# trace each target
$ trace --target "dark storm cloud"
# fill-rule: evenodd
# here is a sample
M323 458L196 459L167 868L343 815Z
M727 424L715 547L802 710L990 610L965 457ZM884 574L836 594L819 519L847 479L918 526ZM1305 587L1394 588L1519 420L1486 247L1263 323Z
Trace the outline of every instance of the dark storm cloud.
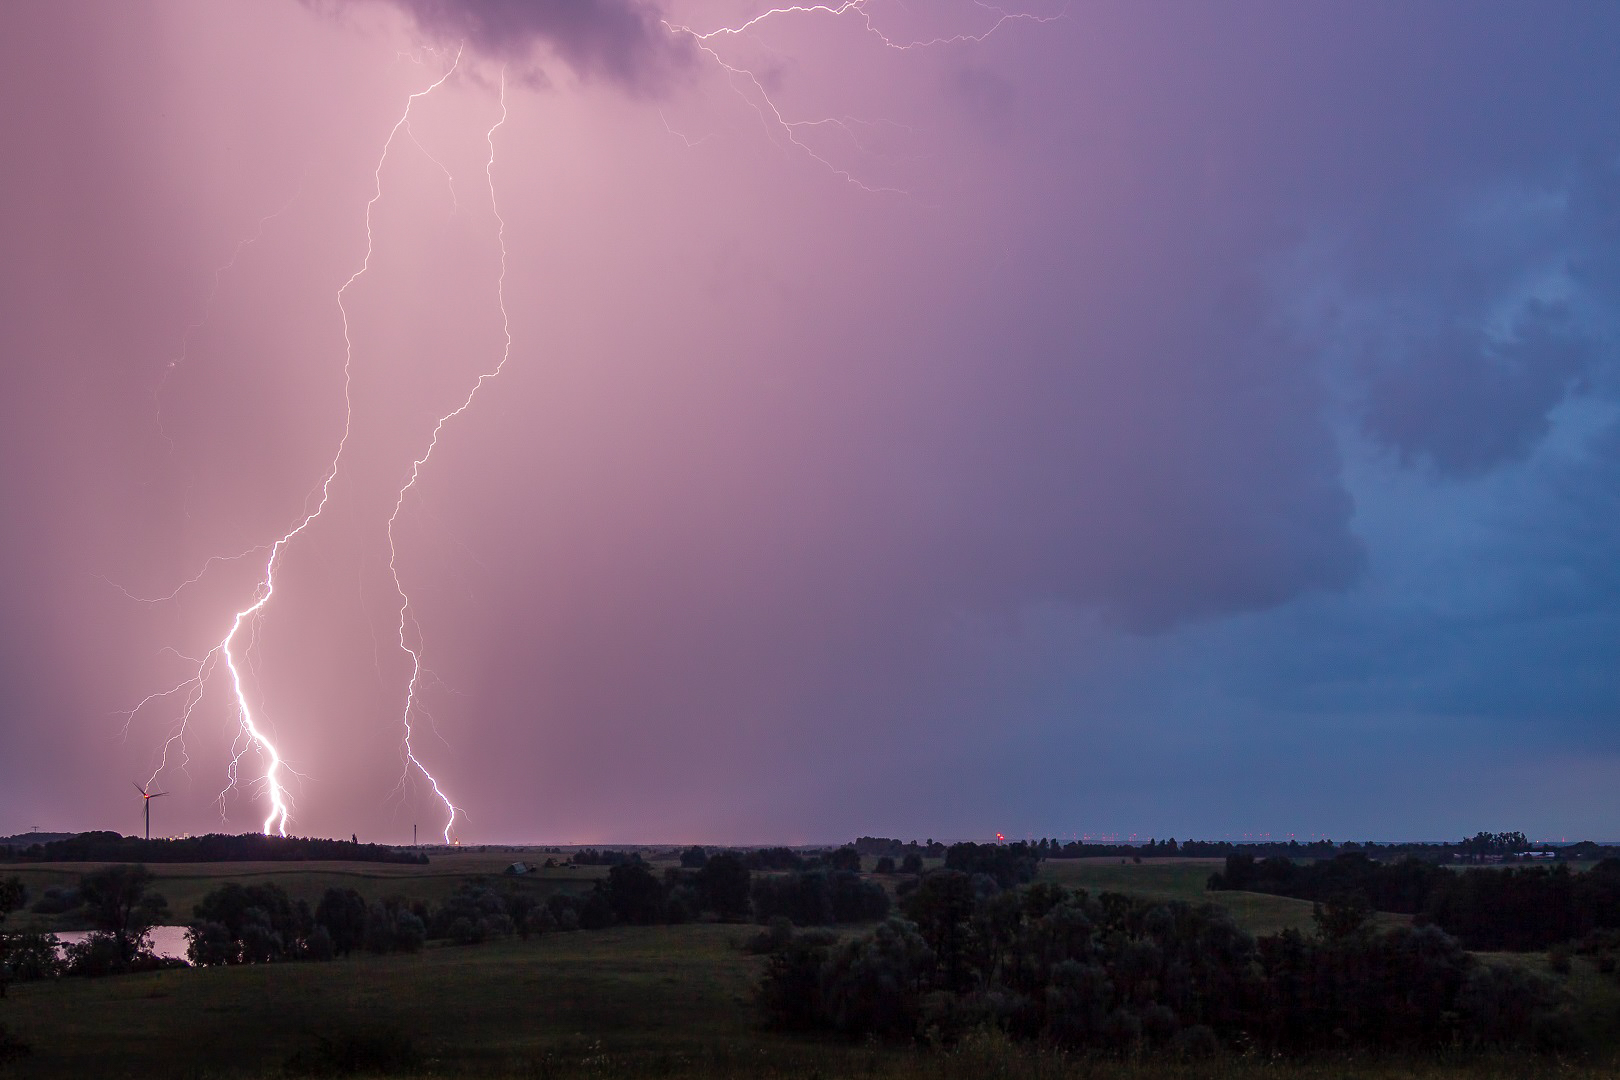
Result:
M1620 163L1592 163L1541 179L1545 190L1519 190L1495 196L1487 212L1476 212L1467 226L1430 234L1436 250L1422 259L1424 277L1412 279L1400 248L1385 253L1380 277L1393 302L1365 370L1365 422L1367 430L1410 462L1425 461L1449 477L1474 477L1525 458L1549 432L1551 410L1574 394L1613 392L1616 357L1615 329L1620 277L1614 251L1620 235L1615 208L1620 190Z
M1101 606L1119 625L1154 631L1186 619L1271 607L1307 590L1343 588L1355 579L1363 562L1360 542L1350 533L1351 501L1339 482L1337 456L1324 422L1324 400L1301 347L1267 319L1258 295L1216 278L1180 282L1181 302L1156 322L1142 317L1138 299L1115 295L1110 311L1079 298L1052 298L1046 313L1014 307L1019 321L999 325L1000 341L973 343L992 364L965 355L954 360L982 381L956 390L973 407L935 465L955 500L920 530L923 544L941 555L935 588L960 595L964 581L980 591L971 600L997 608L1046 600Z
M638 91L651 92L665 85L673 73L691 63L686 41L675 37L662 25L658 8L645 0L386 0L408 13L421 30L442 40L463 41L482 54L501 58L524 59L538 46L551 50L581 75L606 78Z
M469 78L422 98L399 145L375 208L379 257L354 292L358 424L332 515L292 550L257 670L291 757L311 767L300 822L315 831L409 831L391 803L400 684L380 525L435 416L466 392L468 371L499 351L483 176L498 184L510 248L511 366L441 445L402 524L400 551L438 683L425 689L441 732L430 751L478 822L476 838L817 840L891 829L950 835L1113 826L1208 833L1247 828L1534 828L1563 818L1556 776L1506 772L1553 752L1603 762L1620 747L1616 301L1620 293L1618 8L1489 4L1074 4L1061 22L1009 25L981 45L898 52L832 15L795 15L737 43L799 138L864 178L890 168L914 200L846 185L782 133L744 80L689 59L650 3L374 1L384 32L349 35L295 5L113 7L87 49L72 6L0 7L17 40L52 40L3 73L18 103L56 77L74 92L0 118L16 153L3 208L18 240L0 306L7 381L0 572L0 725L0 782L40 803L134 812L110 794L167 732L151 714L119 745L107 715L163 685L161 645L202 649L251 581L212 577L178 609L133 606L93 574L167 591L212 555L272 536L327 462L340 395L332 290L355 268L380 140L430 74L393 61L421 36L578 69L586 86L512 97L510 123L487 145L493 88ZM305 157L326 163L202 309L210 271L296 183L258 179ZM151 380L197 318L196 350L165 390L175 449L150 429ZM743 8L670 1L676 16L720 26ZM229 717L211 700L199 736L229 741ZM1507 789L1522 820L1460 820L1496 806ZM657 108L602 91L604 83L663 94ZM194 826L216 819L200 763ZM843 115L891 118L871 129L810 122ZM919 5L871 5L900 25Z
M1600 353L1597 345L1574 329L1566 306L1536 302L1517 320L1507 341L1493 341L1480 325L1452 327L1436 340L1418 343L1416 356L1404 368L1374 377L1369 387L1367 414L1368 429L1398 449L1407 460L1426 458L1447 475L1476 476L1505 463L1522 459L1549 431L1548 413L1574 386L1587 364Z

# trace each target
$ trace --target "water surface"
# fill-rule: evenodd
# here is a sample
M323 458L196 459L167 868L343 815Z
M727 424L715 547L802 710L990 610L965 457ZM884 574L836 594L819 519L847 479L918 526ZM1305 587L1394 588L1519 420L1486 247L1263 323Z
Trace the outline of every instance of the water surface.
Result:
M186 934L188 927L178 925L161 925L150 928L144 937L153 952L160 957L184 959L188 959ZM91 936L91 931L55 931L55 936L63 946L82 942Z

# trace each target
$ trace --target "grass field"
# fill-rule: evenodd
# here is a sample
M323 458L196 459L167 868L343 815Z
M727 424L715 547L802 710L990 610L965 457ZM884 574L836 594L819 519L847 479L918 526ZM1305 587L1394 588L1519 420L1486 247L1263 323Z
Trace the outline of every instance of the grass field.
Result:
M1067 886L1088 889L1093 895L1105 891L1128 893L1158 899L1197 903L1212 902L1228 910L1241 927L1258 936L1292 928L1307 931L1313 930L1312 902L1260 893L1230 891L1208 892L1205 887L1208 877L1222 869L1222 859L1156 859L1138 864L1123 862L1117 858L1088 858L1068 860L1051 860L1041 863L1040 880L1054 881ZM1376 918L1380 926L1400 925L1409 921L1406 917L1381 912Z
M1182 1064L1165 1060L1115 1061L1043 1053L988 1037L951 1050L834 1042L772 1034L758 1029L751 996L764 961L737 948L751 926L696 924L554 934L469 947L434 945L417 955L357 956L332 962L182 970L101 979L15 984L0 1005L0 1019L34 1051L0 1072L19 1077L275 1077L293 1075L555 1077L775 1077L786 1080L957 1078L1175 1080L1393 1080L1397 1077L1599 1077L1620 1075L1620 1060L1567 1061L1525 1055L1460 1059L1332 1059L1313 1063L1242 1058ZM225 864L152 866L177 913L221 881L270 880L309 900L330 884L349 885L370 896L442 897L469 876L495 874L520 855L488 853L437 858L426 867L365 864ZM1310 904L1257 894L1204 892L1210 861L1186 860L1120 865L1116 859L1045 863L1042 877L1093 890L1223 903L1252 931L1310 925ZM1569 986L1585 1004L1585 1022L1594 1032L1614 1031L1620 1015L1620 985L1579 958ZM605 871L591 868L524 876L516 888L577 888ZM74 883L83 866L6 867L34 885ZM1500 961L1544 965L1544 957L1514 957Z
M766 1034L755 1027L749 996L762 962L734 947L747 928L714 924L572 933L465 948L435 947L415 956L358 957L329 964L288 964L192 970L14 986L0 1015L35 1051L11 1067L16 1077L257 1077L285 1075L287 1064L360 1065L359 1075L648 1077L653 1076L900 1077L1272 1077L1515 1077L1615 1075L1604 1062L1573 1063L1530 1057L1476 1059L1470 1062L1361 1060L1306 1064L1244 1059L1186 1066L1163 1061L1103 1062L1036 1054L992 1040L950 1052L817 1041Z
M285 890L291 898L315 904L328 887L353 888L370 901L398 895L439 904L467 879L479 876L499 877L504 884L546 895L557 889L583 889L608 872L605 867L541 869L519 877L501 876L505 868L516 860L540 866L547 856L535 853L454 852L434 855L428 865L363 862L260 862L147 864L155 879L152 890L164 896L176 922L189 921L194 906L211 891L228 882L247 885L271 882ZM51 863L0 865L0 875L20 877L33 897L38 897L47 886L77 886L80 875L102 864ZM10 930L73 930L89 928L81 917L36 915L26 910L15 912L6 922Z
M328 964L286 964L183 970L101 979L22 984L12 987L4 1009L5 1021L36 1051L16 1068L18 1075L168 1076L245 1067L264 1071L324 1038L412 1042L425 1065L492 1067L555 1053L581 1058L605 1046L622 1055L686 1054L750 1037L748 1000L760 961L730 946L747 928L693 925L569 933L462 948L436 946L416 955L358 956Z

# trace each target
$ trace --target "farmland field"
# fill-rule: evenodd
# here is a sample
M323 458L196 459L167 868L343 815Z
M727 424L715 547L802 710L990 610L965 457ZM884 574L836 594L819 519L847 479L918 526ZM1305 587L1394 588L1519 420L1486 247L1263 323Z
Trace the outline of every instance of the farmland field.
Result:
M537 852L462 852L434 853L429 864L327 861L272 862L148 863L154 878L152 890L164 896L176 921L185 922L196 904L209 892L229 882L245 885L275 883L293 899L315 903L327 888L353 888L368 900L397 896L439 903L470 877L499 874L515 860L541 865L548 856ZM5 864L3 876L18 876L36 898L47 886L74 887L82 874L103 864L79 863ZM557 889L582 889L607 872L605 867L588 866L537 870L520 878L507 878L511 885L545 894ZM25 909L10 916L7 929L70 930L89 926L76 918L36 916Z
M1044 1078L1325 1080L1335 1078L1595 1077L1616 1075L1612 1040L1594 1058L1569 1061L1530 1054L1409 1059L1367 1057L1296 1062L1240 1057L1182 1064L1162 1057L1125 1060L1064 1056L982 1035L954 1048L850 1042L772 1033L759 1028L752 994L766 961L739 948L753 926L699 923L548 934L463 947L434 942L419 954L358 955L328 963L284 963L14 984L0 1006L0 1020L33 1050L3 1071L18 1077L276 1077L289 1075L563 1077L777 1077L783 1080L846 1077ZM182 921L194 901L222 882L274 881L296 897L313 900L329 884L356 888L369 896L444 897L469 876L494 874L516 858L539 863L544 857L499 852L436 857L428 866L330 863L153 865L158 887ZM1116 859L1044 863L1041 878L1092 890L1221 903L1253 932L1310 924L1310 904L1261 894L1204 892L1210 860L1183 860L1121 865ZM1620 1013L1620 986L1578 957L1568 984L1581 1000L1588 1029L1612 1033ZM592 868L542 871L506 882L523 889L578 888L606 871ZM37 888L74 882L83 866L7 866ZM1544 966L1545 957L1524 955L1510 962Z
M1208 877L1222 869L1223 859L1160 858L1136 864L1109 857L1047 861L1041 864L1040 879L1087 890L1094 894L1106 891L1126 893L1162 900L1179 900L1191 903L1212 902L1226 909L1241 926L1255 935L1272 934L1286 929L1311 930L1313 905L1308 901L1260 893L1235 891L1208 892L1205 887ZM1380 926L1395 926L1410 921L1404 916L1382 913L1376 917Z

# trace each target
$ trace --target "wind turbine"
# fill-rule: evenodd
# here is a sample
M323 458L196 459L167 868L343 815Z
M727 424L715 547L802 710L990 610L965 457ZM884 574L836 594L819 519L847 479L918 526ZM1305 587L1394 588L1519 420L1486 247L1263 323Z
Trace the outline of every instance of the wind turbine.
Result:
M150 840L150 801L155 798L164 796L170 793L164 792L149 793L146 789L137 783L133 784L142 795L145 815L145 839Z

